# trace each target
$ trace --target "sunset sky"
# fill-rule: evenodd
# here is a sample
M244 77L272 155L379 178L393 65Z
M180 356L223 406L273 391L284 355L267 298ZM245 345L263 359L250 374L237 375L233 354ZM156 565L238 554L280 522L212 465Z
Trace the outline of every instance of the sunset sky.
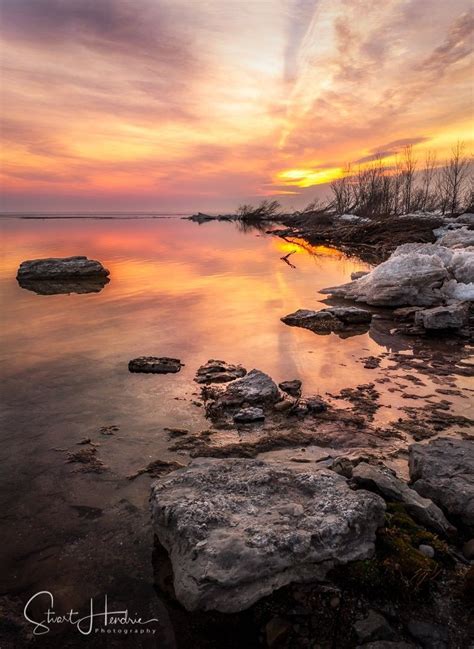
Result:
M346 162L363 162L378 151L388 158L410 142L421 159L425 148L437 150L440 160L458 139L465 141L468 152L473 150L473 70L472 46L474 20L471 0L181 0L0 0L1 33L2 210L232 210L239 202L257 201L269 195L298 208L325 190L324 183L337 176Z

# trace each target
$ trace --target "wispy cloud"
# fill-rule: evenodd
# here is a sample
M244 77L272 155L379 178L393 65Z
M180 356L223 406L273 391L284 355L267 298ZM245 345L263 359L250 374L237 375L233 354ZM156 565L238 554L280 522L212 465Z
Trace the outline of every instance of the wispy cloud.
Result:
M2 138L6 155L2 170L8 207L30 195L32 206L38 196L62 195L65 202L83 198L120 207L124 195L148 206L185 199L191 207L200 197L225 208L240 200L291 190L280 174L292 169L308 169L309 184L349 161L367 162L377 155L391 155L408 143L446 149L470 119L472 83L470 60L473 19L468 0L403 0L390 0L376 5L369 0L277 0L273 2L166 0L0 0L2 31Z

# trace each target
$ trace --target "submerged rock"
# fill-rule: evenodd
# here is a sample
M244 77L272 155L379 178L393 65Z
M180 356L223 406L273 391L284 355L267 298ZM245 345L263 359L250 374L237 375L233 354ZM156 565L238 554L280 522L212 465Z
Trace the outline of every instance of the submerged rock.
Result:
M414 444L409 447L409 466L410 476L414 489L421 495L434 501L450 517L454 520L459 521L470 530L474 531L474 443L470 440L462 440L450 438L438 438L425 445L419 444Z
M455 528L448 522L443 513L431 500L424 498L397 477L386 467L380 468L361 461L352 471L352 479L358 485L364 488L377 491L389 500L402 502L410 516L422 524L443 535L449 535L455 533Z
M288 583L323 579L329 570L337 565L369 557L373 554L376 529L383 524L385 505L380 497L365 491L352 491L344 478L328 470L287 462L276 463L245 459L200 459L192 462L189 466L155 482L152 488L151 507L155 531L161 544L168 550L173 567L175 592L178 599L188 610L218 610L224 612L236 612L247 608L256 601Z
M317 333L324 334L332 332L340 332L347 329L363 327L367 329L372 319L372 314L366 310L354 307L330 307L317 311L300 309L295 312L281 318L281 321L290 326L297 326L309 329Z
M211 359L207 361L207 363L198 368L196 375L195 381L200 384L225 383L243 377L248 372L240 365L236 365L228 364L224 361Z
M320 292L377 306L433 306L442 304L449 299L474 300L474 252L468 248L454 249L437 244L404 244L396 249L389 259L378 266L367 275L349 283L337 287L325 288Z
M469 320L469 308L467 304L461 302L457 302L446 306L440 306L429 309L424 309L416 312L414 317L416 325L419 325L428 330L459 329L467 325Z
M48 280L71 279L83 279L95 277L107 277L110 273L99 261L91 260L84 256L75 256L64 258L49 258L30 260L25 261L21 263L17 273L17 280Z
M178 359L166 357L143 356L131 360L128 366L130 372L153 373L165 374L166 373L178 373L184 364Z

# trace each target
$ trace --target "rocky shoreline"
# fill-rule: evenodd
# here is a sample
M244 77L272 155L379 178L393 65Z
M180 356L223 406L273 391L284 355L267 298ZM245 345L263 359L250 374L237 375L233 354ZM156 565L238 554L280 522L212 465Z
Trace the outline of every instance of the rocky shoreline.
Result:
M280 218L290 228L272 234L335 244L353 252L364 245L365 257L382 261L372 271L357 273L347 285L325 289L331 305L318 311L302 308L281 317L282 325L305 328L317 335L355 336L368 332L376 340L405 336L416 353L402 354L396 349L360 359L366 370L383 370L383 377L331 394L307 394L301 379L289 377L278 384L263 371L213 358L194 371L199 392L192 403L202 408L209 427L196 433L182 428L168 428L170 459L156 458L126 478L132 481L145 474L156 480L151 487L150 506L155 537L154 564L157 591L167 604L180 646L227 647L407 649L413 647L468 649L474 594L474 462L473 419L452 412L448 396L470 397L457 389L454 377L473 376L467 345L473 334L474 267L472 218L464 214L461 220L409 215L392 224L392 239L388 242L389 225L368 224L366 219L343 219L337 228L304 230L301 217ZM80 287L93 280L108 281L109 272L98 262L77 257L23 262L18 273L18 282L53 282L54 292L67 292L68 282ZM87 437L64 458L81 472L107 475L108 468L101 458L100 444ZM180 359L163 356L139 356L128 363L130 373L177 375L185 365ZM378 418L381 386L411 405L402 406L403 416L383 423ZM450 348L444 356L433 354L428 346L433 337L450 339ZM414 390L426 385L418 375L433 378L434 392L421 396ZM193 221L233 220L232 216L197 215ZM397 469L404 463L407 475Z

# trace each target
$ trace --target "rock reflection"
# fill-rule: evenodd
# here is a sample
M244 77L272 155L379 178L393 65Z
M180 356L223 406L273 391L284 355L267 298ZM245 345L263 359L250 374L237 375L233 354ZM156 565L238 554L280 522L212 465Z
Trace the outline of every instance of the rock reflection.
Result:
M39 295L48 295L69 294L73 293L78 294L99 293L110 281L108 277L95 277L87 279L66 279L46 280L18 279L19 286L24 289L34 292Z

